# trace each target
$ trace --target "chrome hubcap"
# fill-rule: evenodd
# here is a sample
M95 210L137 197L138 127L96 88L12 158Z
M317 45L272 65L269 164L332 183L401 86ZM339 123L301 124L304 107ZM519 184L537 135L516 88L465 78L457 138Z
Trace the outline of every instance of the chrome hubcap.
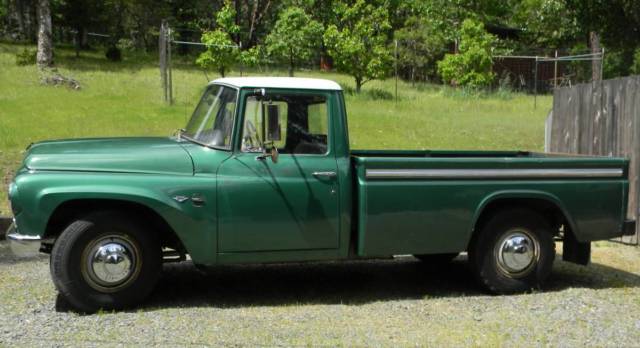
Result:
M124 286L132 279L132 275L137 272L138 260L138 253L132 242L127 240L121 236L107 236L101 238L90 245L84 258L84 262L83 273L90 286L100 291L111 290L116 290Z
M513 276L522 275L528 272L535 263L534 261L538 258L539 246L537 242L528 232L520 230L514 230L506 233L496 246L496 250L497 262L500 269L508 275Z

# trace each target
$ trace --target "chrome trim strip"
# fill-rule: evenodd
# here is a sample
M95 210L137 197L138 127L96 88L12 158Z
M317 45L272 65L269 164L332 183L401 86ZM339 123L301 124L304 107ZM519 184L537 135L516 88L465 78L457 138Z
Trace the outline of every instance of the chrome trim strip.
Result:
M623 173L623 169L617 168L576 168L572 169L366 169L366 178L377 179L398 179L402 178L417 179L456 179L460 178L469 179L483 179L536 178L583 178L622 177Z

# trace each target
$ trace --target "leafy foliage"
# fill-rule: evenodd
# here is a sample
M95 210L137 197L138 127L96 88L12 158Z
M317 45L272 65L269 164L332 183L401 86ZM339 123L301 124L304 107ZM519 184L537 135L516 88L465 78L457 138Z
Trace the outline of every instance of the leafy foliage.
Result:
M260 45L261 46L255 46L247 50L240 51L240 57L239 59L243 66L250 67L254 67L259 65L264 60L263 58L266 54L264 51L264 47Z
M634 55L634 59L633 64L631 68L631 72L634 74L640 75L640 48L639 48L635 50Z
M113 62L118 62L122 60L122 53L120 49L118 47L114 46L109 46L105 53L105 57L109 60Z
M294 69L302 61L309 60L319 48L321 41L323 29L322 25L318 22L310 18L301 8L295 7L290 7L282 12L273 29L266 39L267 51L269 55L286 62L289 67L289 76L293 76Z
M435 26L433 22L417 16L411 16L406 20L405 25L394 33L394 37L398 42L398 63L400 71L404 71L411 81L415 81L416 79L425 80L436 75L436 63L445 55L446 41L444 35Z
M494 75L492 71L492 47L496 40L494 36L486 32L482 23L468 19L463 22L460 32L460 37L459 54L446 54L444 59L438 63L438 70L444 81L453 85L475 88L487 86L493 81Z
M35 65L36 63L36 51L25 48L23 50L16 53L15 56L16 65L20 66L31 65Z
M563 0L522 0L514 9L514 15L513 20L523 31L522 35L529 44L534 44L541 47L561 47L571 42L575 38L579 31L576 19L575 11L567 5L567 1Z
M359 86L372 79L384 77L390 70L393 59L391 38L399 39L399 61L400 75L407 79L426 80L437 76L436 61L447 51L457 47L463 20L470 19L485 24L487 30L501 37L494 44L494 52L506 52L527 55L551 55L556 48L563 52L578 45L589 46L589 32L599 33L602 46L606 48L604 77L615 77L633 73L634 52L640 47L640 14L638 0L283 0L162 0L50 0L55 41L66 44L77 43L76 54L88 54L91 48L103 50L115 44L126 56L140 50L156 51L158 30L161 20L168 19L174 39L191 42L201 40L210 44L210 50L199 59L201 65L223 73L239 61L248 66L256 66L269 53L277 61L288 65L291 73L298 67L315 61L319 53L325 63L335 59L335 67L352 75ZM4 40L35 41L37 22L34 0L0 0L0 38ZM176 45L177 55L191 55L201 51L192 45ZM319 27L325 28L322 40L303 40ZM110 37L88 37L89 32L106 34Z
M197 58L196 63L204 68L211 68L216 69L223 78L226 71L236 63L240 57L239 48L232 39L231 35L235 34L240 30L234 21L236 13L235 9L231 6L231 2L227 2L225 6L216 14L216 21L219 27L214 30L205 32L202 36L201 41L207 45L207 50Z
M333 57L337 69L354 77L356 85L356 92L360 92L362 85L370 80L384 78L390 70L393 59L392 53L387 43L387 31L391 29L389 22L389 15L385 6L378 6L359 0L351 6L343 3L336 6L335 10L339 25L330 25L323 36L328 53Z

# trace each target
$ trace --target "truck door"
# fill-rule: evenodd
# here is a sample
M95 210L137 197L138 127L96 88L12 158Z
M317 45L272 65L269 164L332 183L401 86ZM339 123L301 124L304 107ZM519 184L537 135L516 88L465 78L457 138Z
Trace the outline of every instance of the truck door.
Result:
M218 249L221 253L244 252L337 249L339 245L339 190L337 176L337 161L332 148L329 105L331 98L321 91L297 92L280 92L274 90L264 95L249 95L244 98L240 131L241 143L234 156L222 164L218 172L218 216L219 222ZM277 163L270 156L262 155L273 146L278 150Z

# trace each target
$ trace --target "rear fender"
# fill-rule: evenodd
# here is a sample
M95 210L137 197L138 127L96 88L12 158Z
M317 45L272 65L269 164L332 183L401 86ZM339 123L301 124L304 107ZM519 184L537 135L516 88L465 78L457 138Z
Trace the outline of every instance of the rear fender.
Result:
M560 199L556 196L548 192L532 190L507 190L505 191L498 191L489 195L482 200L476 209L470 229L474 233L476 232L480 219L485 212L487 207L494 203L501 201L499 200L515 199L528 200L526 199L537 200L541 200L551 204L562 214L571 232L575 234L579 233L572 217Z

